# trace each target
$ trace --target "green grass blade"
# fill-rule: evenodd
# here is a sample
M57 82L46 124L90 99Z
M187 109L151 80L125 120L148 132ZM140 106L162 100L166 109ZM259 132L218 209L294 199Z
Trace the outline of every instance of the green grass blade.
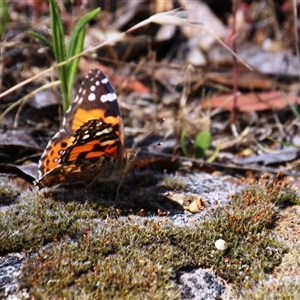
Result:
M196 158L200 158L204 157L206 152L210 145L211 137L210 133L207 131L202 131L197 135L195 143L195 152Z
M217 157L220 151L221 146L219 145L217 145L217 146L210 157L206 160L209 164L210 163L216 160Z
M98 8L88 13L79 20L74 29L71 37L67 53L67 59L68 59L81 52L82 50L79 53L77 45L79 39L80 40L81 31L86 29L85 28L86 24L96 17L100 11L102 9Z
M6 0L0 0L0 39L1 39L6 26L7 21L8 23L9 17L8 8Z
M65 42L65 38L63 26L61 18L58 7L55 1L56 0L49 0L50 2L51 25L52 28L54 51L56 61L59 63L66 60Z
M70 62L67 66L68 68L68 91L70 95L71 93L74 81L75 76L76 74L79 61L80 58L78 57ZM84 28L79 32L79 33L77 37L77 43L74 44L74 49L73 47L74 53L76 50L76 53L74 55L79 53L82 52L85 35L86 32Z
M82 52L86 30L85 29L86 24L96 17L99 12L100 12L100 8L98 8L88 13L83 17L79 20L75 27L69 43L67 54L67 59L68 59ZM67 65L68 67L68 93L71 94L72 89L74 80L76 73L79 61L79 58L76 58Z
M182 151L185 157L188 157L188 152L186 146L186 132L187 131L183 130L180 137L180 143Z
M65 47L65 38L63 26L61 18L58 7L55 0L49 0L50 6L51 23L53 38L54 53L57 64L64 61L67 59ZM63 109L64 113L68 108L69 106L69 102L70 94L68 93L67 74L67 67L68 66L64 65L58 68L61 83L61 87L63 96Z
M52 53L54 54L54 48L50 41L47 38L40 34L34 31L28 31L28 32L32 37L36 38L42 43L49 48Z

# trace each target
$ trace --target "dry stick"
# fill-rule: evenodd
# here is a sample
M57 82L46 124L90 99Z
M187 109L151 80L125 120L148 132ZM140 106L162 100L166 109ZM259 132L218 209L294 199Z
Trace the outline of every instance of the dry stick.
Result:
M284 169L280 168L274 168L262 166L253 165L251 164L241 165L228 162L209 162L202 159L190 158L182 156L176 156L175 158L173 154L169 154L158 152L153 151L153 154L156 154L161 157L168 158L176 159L180 161L187 161L195 163L195 165L199 167L199 168L205 166L221 168L233 170L238 170L253 171L263 173L267 173L274 174L281 173L287 176L289 176L300 177L300 172L298 172L294 170L290 170L287 168Z
M293 13L294 17L293 19L294 27L295 41L295 45L296 55L298 59L298 61L300 60L300 56L299 49L298 45L299 45L298 29L297 8L297 3L296 1L292 1L293 5ZM300 69L298 69L299 73L298 72L299 79L299 84L300 82Z
M281 37L278 21L277 17L276 16L276 12L275 7L274 0L268 0L270 8L271 8L273 16L273 20L272 24L275 36L275 38L276 42L280 42L282 40ZM291 1L296 5L297 5L296 2L298 1ZM298 19L294 19L294 23L296 20Z
M233 85L234 95L233 104L232 119L233 121L235 113L237 110L237 100L238 78L238 74L237 61L236 56L233 55ZM235 38L236 32L236 18L238 1L236 0L232 0L232 4L233 22L232 30L233 42L232 48L235 54L236 52L237 54L237 49L236 36Z
M3 74L4 73L3 70L4 69L2 61L3 61L4 53L4 48L3 46L4 40L3 38L1 42L0 46L1 44L0 51L0 74ZM2 84L3 76L0 76L0 86L2 86Z

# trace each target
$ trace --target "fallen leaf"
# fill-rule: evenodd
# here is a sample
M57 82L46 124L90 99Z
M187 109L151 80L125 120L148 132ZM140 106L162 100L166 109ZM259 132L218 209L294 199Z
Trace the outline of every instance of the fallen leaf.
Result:
M237 95L237 109L242 112L260 111L269 110L279 110L285 108L288 104L284 98L285 97L290 103L295 104L300 104L300 98L293 95L286 95L283 97L281 91L276 91L274 92L252 93ZM233 102L234 98L233 94L224 94L218 96L212 97L204 100L201 104L203 108L222 108L230 111L234 108Z

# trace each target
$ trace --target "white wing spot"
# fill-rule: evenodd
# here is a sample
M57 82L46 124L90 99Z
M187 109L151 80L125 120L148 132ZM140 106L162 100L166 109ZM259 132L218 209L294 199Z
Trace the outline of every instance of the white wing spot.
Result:
M101 96L101 101L104 102L109 101L113 101L117 99L117 97L115 93L109 93Z
M97 132L96 132L95 136L101 136L102 134L106 134L111 132L112 130L112 128L106 128L101 131Z
M90 88L91 91L94 92L96 88L93 84Z
M99 86L100 84L101 83L97 80L95 83L96 86Z
M101 81L103 84L107 84L108 82L108 78L106 77L101 80Z
M85 134L82 138L84 140L89 138L91 136L89 134Z
M96 99L96 95L94 93L90 93L88 97L89 102L90 101L94 101Z

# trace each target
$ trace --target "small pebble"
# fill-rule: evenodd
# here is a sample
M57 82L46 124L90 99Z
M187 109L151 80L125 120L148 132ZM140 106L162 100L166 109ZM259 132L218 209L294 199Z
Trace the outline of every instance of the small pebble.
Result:
M226 241L222 239L219 239L215 241L215 247L219 250L225 251L228 247L228 245Z

